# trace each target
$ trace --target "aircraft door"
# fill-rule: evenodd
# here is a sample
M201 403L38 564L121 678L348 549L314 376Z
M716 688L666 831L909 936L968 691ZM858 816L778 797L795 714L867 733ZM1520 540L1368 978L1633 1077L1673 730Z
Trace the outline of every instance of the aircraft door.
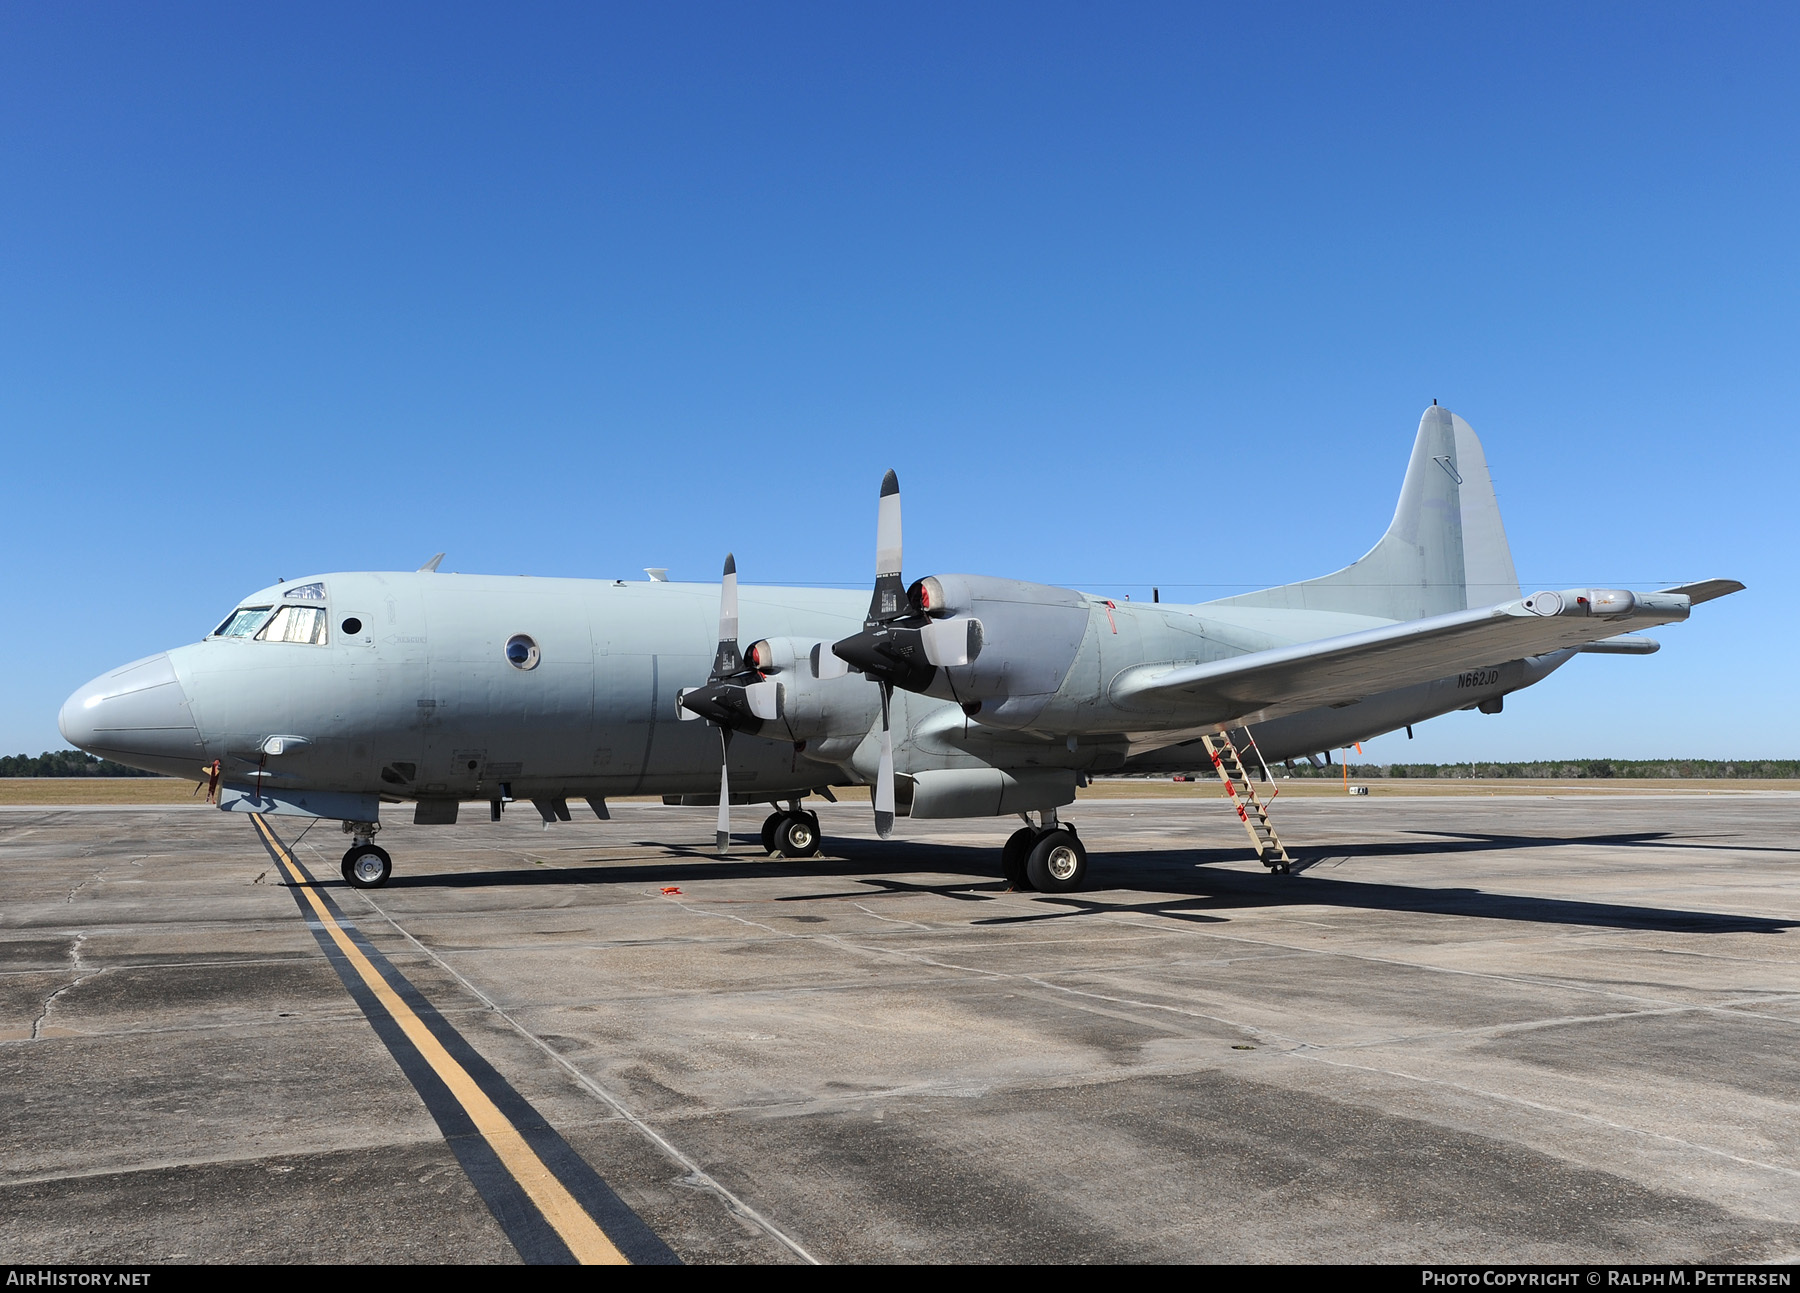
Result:
M430 698L423 610L415 591L405 583L380 575L361 576L347 599L333 609L332 636L348 689L344 715L353 744L351 758L360 775L404 793L416 783L425 746L427 715L420 702Z
M593 775L604 778L642 778L657 719L658 670L656 657L648 654L615 653L603 648L596 654L594 680L594 745L592 753Z
M463 582L422 575L431 639L431 689L420 701L428 734L423 791L433 795L487 796L499 782L578 783L590 776L594 657L586 611L565 590L549 582L481 583L476 596ZM485 758L470 758L473 750L486 750Z

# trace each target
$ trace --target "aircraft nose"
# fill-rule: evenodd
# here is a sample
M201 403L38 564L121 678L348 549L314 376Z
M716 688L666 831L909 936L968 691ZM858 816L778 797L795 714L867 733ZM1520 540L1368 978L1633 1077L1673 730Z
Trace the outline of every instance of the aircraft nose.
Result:
M184 771L202 745L186 697L166 652L119 667L87 683L70 696L59 713L58 727L69 744L96 755L144 767L171 760Z

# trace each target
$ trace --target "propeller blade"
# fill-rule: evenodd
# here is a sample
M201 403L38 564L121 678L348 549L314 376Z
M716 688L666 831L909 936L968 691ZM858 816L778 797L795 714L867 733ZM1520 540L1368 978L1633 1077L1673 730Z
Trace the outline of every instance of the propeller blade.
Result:
M900 494L896 472L889 468L882 482L879 503L876 552L876 578L869 618L879 622L906 614L909 609L902 577L902 540Z
M734 555L728 554L724 563L722 580L718 645L709 682L719 682L742 671L744 664L737 645L738 619L737 577Z
M722 757L718 812L715 839L716 850L721 853L727 852L729 847L729 774L728 761L731 732L729 728L721 728Z
M878 837L888 840L892 833L895 811L894 762L890 720L891 684L880 683L882 728L877 780L873 798L875 824Z
M781 684L774 678L766 678L761 681L746 685L744 691L752 715L760 720L771 721L782 718Z
M831 644L831 654L875 681L913 691L925 691L937 667L928 659L921 638L921 626L927 621L910 602L902 574L900 494L896 473L890 469L883 479L879 504L877 535L877 573L867 619L861 632ZM815 665L815 676L828 676L822 651Z
M814 645L810 653L810 671L814 679L828 679L846 676L849 671L849 665L831 650L830 645L822 642Z
M920 630L923 651L928 662L937 667L967 666L980 654L983 640L981 622L971 617L945 620L928 620Z

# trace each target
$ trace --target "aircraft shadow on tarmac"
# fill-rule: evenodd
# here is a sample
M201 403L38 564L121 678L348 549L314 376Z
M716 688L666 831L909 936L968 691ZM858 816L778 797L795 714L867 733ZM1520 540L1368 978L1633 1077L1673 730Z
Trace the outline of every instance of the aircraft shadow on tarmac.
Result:
M1150 916L1192 923L1223 922L1231 909L1315 906L1436 914L1548 924L1696 933L1776 933L1800 926L1800 920L1486 892L1480 890L1342 879L1314 873L1316 868L1354 858L1420 858L1526 848L1707 849L1800 856L1800 849L1700 843L1697 837L1650 831L1574 837L1434 832L1428 839L1355 843L1309 856L1288 877L1206 864L1247 861L1246 848L1106 851L1091 863L1090 883L1099 893L1032 895L1050 911L975 919L975 925L1008 925L1104 914ZM776 901L810 902L927 893L962 902L989 902L1006 892L998 871L998 848L920 842L835 840L828 857L764 860L744 838L733 858L643 840L638 845L663 851L667 861L394 877L390 888L473 888L528 885L665 884L745 877L747 867L765 879L842 877L858 886L849 892L793 894ZM971 879L924 884L897 878L912 874L940 876L962 874ZM1168 895L1148 901L1106 898L1107 889Z

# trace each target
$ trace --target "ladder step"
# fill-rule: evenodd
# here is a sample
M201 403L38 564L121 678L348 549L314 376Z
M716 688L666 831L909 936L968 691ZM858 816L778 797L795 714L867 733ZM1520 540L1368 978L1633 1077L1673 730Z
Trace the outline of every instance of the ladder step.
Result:
M1207 752L1240 819L1247 829L1258 860L1267 863L1277 861L1285 867L1292 865L1292 859L1269 819L1267 806L1258 797L1251 777L1235 745L1222 734L1201 737L1203 747Z

